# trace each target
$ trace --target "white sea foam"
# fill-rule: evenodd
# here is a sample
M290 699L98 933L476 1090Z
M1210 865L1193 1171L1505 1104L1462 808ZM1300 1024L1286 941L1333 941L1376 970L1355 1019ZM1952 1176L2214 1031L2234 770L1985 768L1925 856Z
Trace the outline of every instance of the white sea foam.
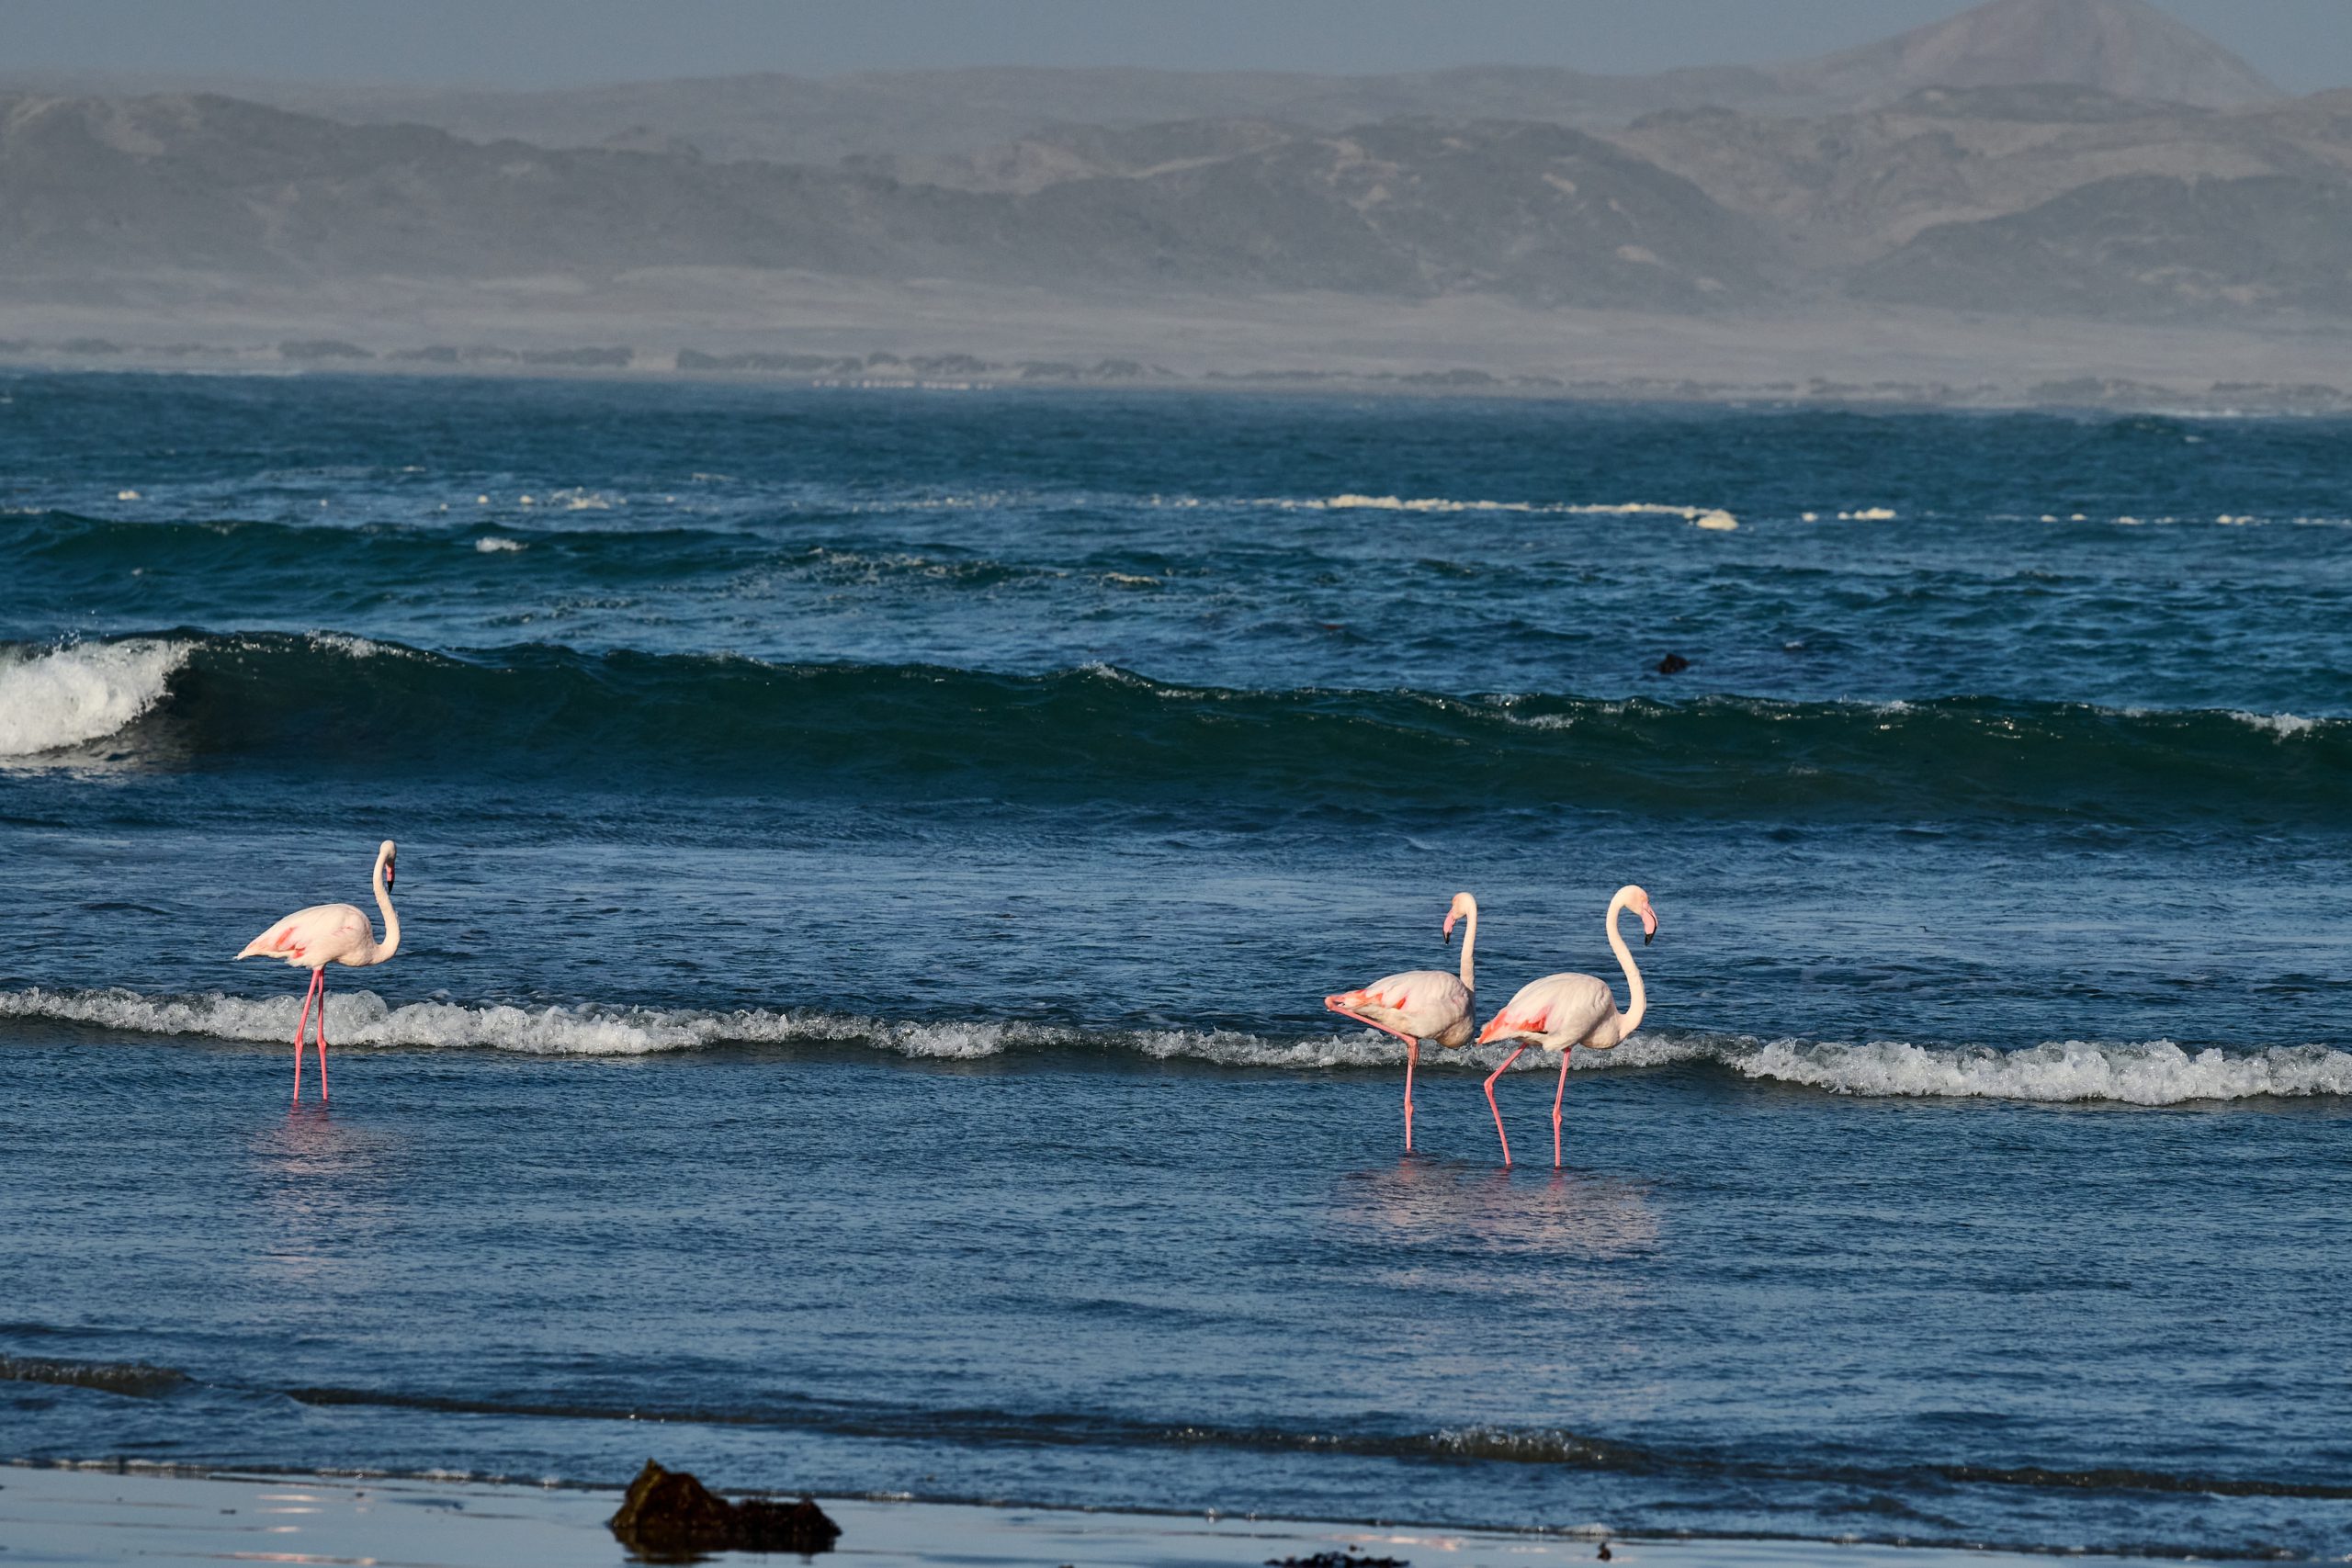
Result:
M1069 1050L1286 1070L1402 1069L1405 1051L1392 1037L1343 1026L1281 1037L1232 1030L1089 1030L1023 1021L894 1021L817 1010L756 1009L721 1011L586 1005L528 1008L430 1001L392 1006L372 991L332 993L326 1032L336 1048L476 1049L548 1056L637 1056L735 1044L831 1043L864 1046L912 1058L978 1059L1032 1050ZM2059 1042L2013 1051L1892 1042L1840 1043L1646 1030L1610 1052L1576 1052L1573 1071L1615 1072L1703 1063L1749 1077L1858 1098L1967 1098L2033 1102L2100 1102L2151 1106L2272 1097L2352 1096L2352 1053L2319 1044L2246 1050L2186 1049L2173 1043ZM130 989L0 991L0 1018L74 1023L130 1033L278 1043L290 1040L302 999L297 991L260 999L209 993L149 996ZM1505 1046L1423 1053L1423 1074L1489 1073L1510 1055ZM1517 1058L1517 1072L1557 1072L1557 1058L1532 1049Z
M476 540L474 546L477 552L485 554L519 552L528 547L524 542L502 536L485 536Z
M187 658L188 645L163 640L143 639L107 644L75 644L40 654L0 649L0 759L24 758L82 744L115 733L137 718L164 696L170 676Z
M343 633L319 631L309 634L308 640L315 648L329 649L355 659L387 658L418 659L424 656L410 649L377 642L368 638Z
M2263 715L2241 711L2232 713L2230 716L2253 728L2269 732L2282 739L2288 739L2310 733L2319 728L2319 721L2291 714Z
M559 505L570 511L607 511L617 505L627 505L626 500L612 493L582 488L567 488L553 491L546 499L548 505Z
M392 1006L372 990L330 992L326 1032L334 1047L492 1049L535 1055L627 1056L690 1050L718 1044L835 1041L876 1044L911 1056L962 1058L989 1056L1019 1046L1066 1043L1080 1038L1069 1031L1020 1022L896 1022L813 1011L752 1010L721 1012L600 1006L522 1008L505 1005L467 1006L435 1000ZM152 996L123 989L55 990L37 987L0 994L0 1018L47 1019L140 1033L258 1042L290 1039L301 1007L299 994L256 999L208 993Z
M2192 1052L2167 1041L2120 1043L2071 1041L2006 1052L1984 1048L1931 1048L1894 1041L1854 1044L1776 1041L1726 1056L1727 1065L1745 1075L1863 1097L1944 1097L2053 1102L2108 1101L2150 1106L2272 1096L2352 1095L2352 1054L2316 1044L2234 1054L2211 1048Z
M1345 493L1322 500L1295 503L1306 509L1342 510L1375 510L1417 513L1532 512L1536 508L1531 503L1491 501L1462 501L1441 498L1406 498L1352 493Z
M624 1008L594 1004L533 1008L429 1001L393 1006L370 990L331 992L326 1031L333 1046L421 1049L486 1049L549 1056L636 1056L731 1044L859 1043L913 1058L980 1059L1023 1049L1067 1048L1125 1051L1158 1059L1194 1059L1228 1065L1304 1068L1402 1066L1403 1046L1385 1035L1343 1028L1284 1041L1236 1031L1088 1031L1023 1021L892 1021L817 1010L757 1009L719 1011ZM56 1021L144 1034L272 1043L291 1039L303 998L295 993L258 999L208 993L151 996L125 989L62 990L36 987L0 994L0 1018ZM1476 1055L1488 1069L1504 1054L1490 1048Z
M1729 531L1738 528L1737 518L1724 509L1653 502L1550 503L1345 493L1319 500L1273 501L1261 503L1283 509L1343 511L1365 510L1430 513L1541 513L1556 515L1671 516L1711 531Z

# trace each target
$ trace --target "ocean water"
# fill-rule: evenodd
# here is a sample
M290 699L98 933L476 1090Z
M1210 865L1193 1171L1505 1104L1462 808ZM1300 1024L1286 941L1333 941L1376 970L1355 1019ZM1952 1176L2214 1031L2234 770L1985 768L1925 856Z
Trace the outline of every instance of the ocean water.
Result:
M2336 1560L2352 1533L2352 423L1598 407L1508 401L749 389L686 385L80 375L0 382L0 1456L622 1481L650 1453L729 1485L1499 1526ZM1480 896L1480 1013L1548 971L1614 972L1600 916L1627 881L1659 910L1642 1032L1569 1075L1563 1168L1547 1159L1551 1066L1532 1052L1498 1088L1521 1164L1504 1170L1478 1082L1499 1051L1425 1054L1413 1156L1401 1152L1402 1049L1322 1011L1323 994L1451 959L1437 927L1457 888ZM334 1110L286 1106L300 975L230 955L288 908L365 896L381 838L400 841L400 956L330 977Z

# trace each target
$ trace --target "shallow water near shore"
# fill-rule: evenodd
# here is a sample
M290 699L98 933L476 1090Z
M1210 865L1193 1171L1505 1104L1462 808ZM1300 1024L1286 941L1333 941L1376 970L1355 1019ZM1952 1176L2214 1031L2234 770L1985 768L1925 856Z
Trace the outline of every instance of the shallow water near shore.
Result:
M1885 415L1189 396L819 394L692 387L25 376L0 406L0 1456L621 1482L649 1453L750 1486L1489 1527L2319 1559L2352 1551L2352 1249L2337 1235L2352 1192L2352 510L2344 423ZM1626 880L1657 903L1643 1032L1570 1074L1563 1169L1550 1168L1552 1066L1532 1053L1498 1088L1521 1165L1502 1171L1479 1080L1499 1051L1426 1054L1413 1156L1401 1155L1402 1050L1321 1011L1325 992L1453 959L1436 927L1454 889L1479 893L1481 1011L1551 969L1614 974L1599 912ZM286 1111L300 975L226 958L288 908L365 895L368 853L400 840L401 956L330 980L334 1110Z

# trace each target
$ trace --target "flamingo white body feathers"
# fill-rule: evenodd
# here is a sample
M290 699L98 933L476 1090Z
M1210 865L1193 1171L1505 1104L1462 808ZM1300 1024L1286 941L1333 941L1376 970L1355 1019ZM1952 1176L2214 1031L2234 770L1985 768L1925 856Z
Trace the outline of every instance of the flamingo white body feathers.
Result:
M311 907L288 915L249 943L236 957L280 957L290 965L315 969L334 962L351 966L368 966L391 957L400 939L396 921L390 924L387 941L379 943L367 915L354 905L335 903Z
M1486 1092L1494 1114L1506 1164L1510 1164L1510 1147L1494 1094L1494 1083L1529 1045L1561 1054L1560 1077L1553 1114L1555 1168L1560 1163L1561 1101L1574 1046L1609 1050L1636 1032L1647 1010L1644 980L1617 927L1620 911L1633 908L1643 921L1645 946L1655 936L1658 923L1645 891L1630 884L1614 895L1605 916L1608 942L1620 961L1629 985L1628 1006L1621 1012L1609 985L1598 976L1577 973L1557 974L1529 983L1489 1021L1478 1036L1479 1043L1514 1039L1521 1043L1487 1079Z
M1433 970L1408 971L1384 977L1363 988L1326 997L1327 1009L1401 1039L1408 1044L1408 1072L1404 1101L1406 1149L1412 1150L1412 1081L1420 1043L1429 1039L1446 1048L1468 1044L1475 1022L1475 949L1478 910L1473 896L1465 891L1455 896L1442 927L1442 937L1449 942L1457 920L1467 920L1458 976Z
M324 967L332 962L356 967L382 964L395 955L401 943L401 926L389 894L396 879L395 843L388 839L380 844L372 878L376 901L383 918L384 936L379 942L365 912L353 905L337 903L310 907L287 915L248 943L236 956L275 958L312 972L295 1040L294 1101L300 1103L303 1039L315 998L318 1014L317 1040L322 1100L328 1099L324 1027Z

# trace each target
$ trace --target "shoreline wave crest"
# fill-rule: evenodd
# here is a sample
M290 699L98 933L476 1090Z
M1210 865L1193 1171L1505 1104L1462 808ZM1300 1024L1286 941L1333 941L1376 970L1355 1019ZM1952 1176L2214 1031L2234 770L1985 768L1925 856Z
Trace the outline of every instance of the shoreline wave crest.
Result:
M1267 1035L1238 1029L1098 1029L1021 1020L890 1020L808 1009L678 1010L593 1003L533 1007L429 1000L394 1005L371 990L331 994L327 1029L334 1048L487 1050L550 1057L634 1057L740 1046L830 1044L862 1046L911 1059L954 1061L1059 1051L1273 1070L1402 1070L1403 1046L1371 1031ZM1695 1064L1755 1080L1859 1099L1987 1100L2032 1103L2105 1103L2153 1107L2199 1101L2352 1096L2352 1053L2322 1043L2250 1048L2186 1047L2172 1042L2050 1042L2018 1049L1887 1041L1848 1043L1700 1032L1645 1031L1611 1051L1577 1053L1573 1071L1609 1073ZM28 988L0 993L0 1020L67 1023L138 1034L278 1044L290 1038L301 998L292 994L256 999L212 992L151 996L129 990ZM1507 1056L1503 1046L1428 1053L1422 1072L1487 1073ZM1529 1052L1514 1071L1555 1072L1556 1059Z

